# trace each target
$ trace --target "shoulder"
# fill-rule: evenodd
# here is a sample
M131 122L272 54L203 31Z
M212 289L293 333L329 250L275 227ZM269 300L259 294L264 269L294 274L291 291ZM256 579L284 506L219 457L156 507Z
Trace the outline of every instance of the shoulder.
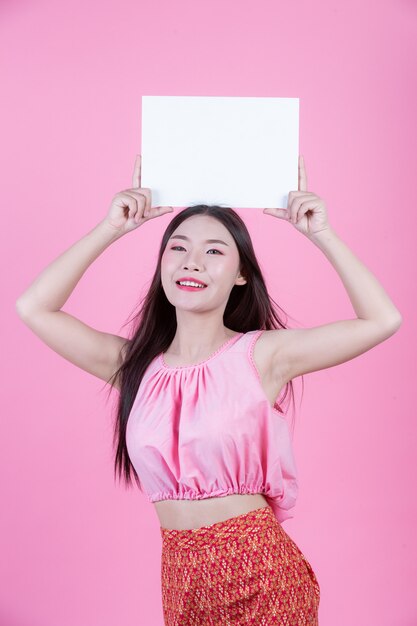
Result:
M273 375L273 378L288 382L289 378L289 361L286 355L286 348L288 340L288 330L284 328L282 329L264 330L259 334L253 344L253 358L261 375L268 373Z

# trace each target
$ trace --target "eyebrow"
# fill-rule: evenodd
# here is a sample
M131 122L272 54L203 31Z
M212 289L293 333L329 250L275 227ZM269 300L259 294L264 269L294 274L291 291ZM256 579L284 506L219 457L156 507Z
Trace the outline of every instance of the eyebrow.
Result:
M227 246L230 245L221 240L217 239L208 239L203 243L219 243ZM169 238L171 239L182 239L187 241L191 241L190 240L187 236L181 235L174 235Z

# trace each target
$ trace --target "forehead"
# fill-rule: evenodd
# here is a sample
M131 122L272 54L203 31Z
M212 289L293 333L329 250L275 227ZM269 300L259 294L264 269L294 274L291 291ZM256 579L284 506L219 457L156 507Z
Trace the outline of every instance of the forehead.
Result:
M176 228L171 236L171 239L177 237L189 241L198 243L201 242L207 242L222 241L230 246L234 243L231 235L227 228L218 220L210 216L193 216L186 219Z

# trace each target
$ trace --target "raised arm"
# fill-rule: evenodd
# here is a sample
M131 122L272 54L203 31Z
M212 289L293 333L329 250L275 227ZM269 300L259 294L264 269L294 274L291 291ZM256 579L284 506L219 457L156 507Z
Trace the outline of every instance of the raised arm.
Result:
M151 207L151 189L140 188L141 160L138 154L133 175L133 187L118 193L114 196L108 213L105 219L48 265L16 301L16 310L22 320L44 343L73 364L107 382L121 364L128 342L126 338L94 329L68 313L61 310L86 270L101 253L112 243L128 232L134 230L150 219L171 211L172 207ZM114 386L119 389L119 381L115 381Z
M300 156L299 169L299 190L290 192L287 209L264 209L264 213L289 221L324 253L340 277L355 311L357 318L337 321L307 329L284 329L267 331L270 364L278 379L287 381L304 374L338 365L360 355L387 339L398 330L402 322L401 314L375 276L355 255L328 223L326 207L322 199L316 195L307 191L307 179L303 160Z

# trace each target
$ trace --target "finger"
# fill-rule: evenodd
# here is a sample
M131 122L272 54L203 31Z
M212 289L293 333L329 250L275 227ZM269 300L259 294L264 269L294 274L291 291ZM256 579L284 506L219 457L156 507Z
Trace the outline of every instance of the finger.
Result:
M131 195L127 193L120 193L119 196L123 202L124 208L128 208L128 213L127 218L129 219L133 218L137 215L138 211L138 203L136 198Z
M299 193L299 195L293 199L289 208L290 219L294 224L299 218L299 212L300 208L304 205L310 204L312 206L316 199L314 195L310 193L302 194Z
M263 209L263 214L267 214L282 219L288 220L288 213L287 209L279 208L267 208Z
M175 209L171 206L160 206L156 207L153 207L149 209L145 209L144 216L152 218L165 213L171 212Z
M306 195L306 193L309 194L312 192L308 192L297 190L293 190L289 192L287 198L287 208L289 207L294 200L294 198L295 198Z
M141 186L141 155L136 155L134 170L133 176L132 187L135 188L140 188Z
M152 190L148 188L140 188L140 191L134 190L130 190L130 193L138 196L142 196L144 198L143 208L143 216L146 217L152 216L153 207L152 206Z
M307 193L297 190L299 191L290 191L288 195L287 204L288 217L292 222L292 219L295 215L297 211L299 206L296 202L299 198L307 198L313 195L308 192Z
M141 192L131 189L126 191L124 195L133 199L136 203L136 209L133 215L129 212L129 218L134 217L136 222L142 217L147 217L148 205L150 208L150 195L148 191L149 190L141 189Z
M144 206L145 209L150 209L152 205L152 194L151 189L147 188L140 188L140 190L130 188L132 189L125 190L126 193L130 193L130 194L138 199L142 197L141 203L143 203L143 199L145 199Z
M305 165L303 156L301 154L299 157L299 190L302 191L307 191L307 177Z
M293 223L295 223L299 221L308 211L312 211L320 205L320 202L316 199L310 199L301 203L301 204L295 215L295 220L294 218Z
M150 211L154 211L157 213L154 215L150 215L150 217L155 217L158 215L162 215L174 211L174 208L171 206L157 206L159 207L155 207Z

